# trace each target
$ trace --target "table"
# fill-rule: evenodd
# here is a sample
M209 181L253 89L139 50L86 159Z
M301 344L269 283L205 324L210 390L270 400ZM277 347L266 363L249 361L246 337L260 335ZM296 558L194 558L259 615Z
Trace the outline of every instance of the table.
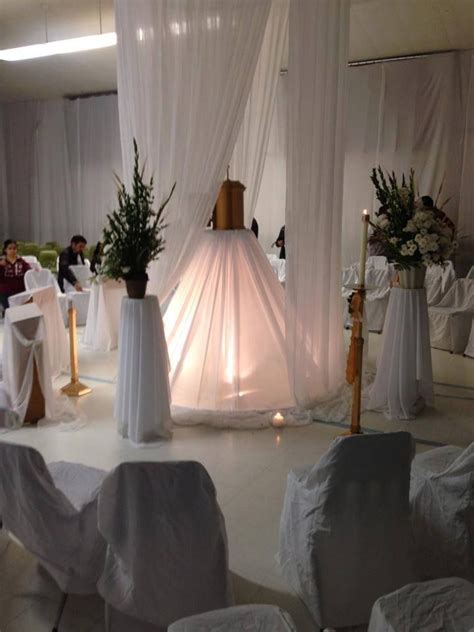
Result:
M169 361L160 308L157 297L148 295L143 299L131 299L126 297L122 298L119 339L119 367L115 406L115 414L118 424L118 430L122 437L128 437L133 443L138 444L171 436L171 426L169 374Z
M413 419L426 403L433 403L433 384L429 330L428 310L425 289L405 289L394 287L391 291L385 322L381 351L377 365L377 374L371 389L368 409L382 410L389 419Z
M67 334L62 315L58 297L54 287L43 287L26 291L9 297L9 305L13 307L27 303L31 301L37 305L41 311L44 317L44 323L46 334L46 340L51 371L52 376L55 377L59 375L69 367L69 346Z
M126 296L125 283L112 280L107 280L103 282L94 283L92 287L83 342L96 351L109 351L117 348L120 317L121 299Z
M6 311L5 318L3 350L3 389L12 411L17 415L13 427L19 427L25 420L36 420L45 416L50 417L53 410L53 402L52 381L47 351L45 319L39 307L33 303L10 308Z

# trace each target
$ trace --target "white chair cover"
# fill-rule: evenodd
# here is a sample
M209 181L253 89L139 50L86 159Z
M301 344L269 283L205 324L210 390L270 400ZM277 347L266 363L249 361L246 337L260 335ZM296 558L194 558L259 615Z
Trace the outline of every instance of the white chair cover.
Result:
M366 263L367 267L372 267L376 269L380 269L383 270L387 268L388 266L388 261L386 257L384 256L369 256Z
M474 264L469 270L466 276L467 279L474 279Z
M466 449L450 446L434 449L417 455L412 464L410 498L418 570L422 578L434 578L454 575L474 578L474 442Z
M63 591L84 594L95 592L97 581L104 563L105 545L97 530L97 493L105 472L78 464L58 463L47 467L40 453L30 447L0 442L0 515L6 528L34 555L53 577Z
M286 260L278 258L275 254L267 254L267 257L280 283L284 284L286 280Z
M474 279L458 279L437 306L429 308L431 346L460 354L464 353L468 343L474 315Z
M95 283L92 286L86 325L83 342L95 350L100 351L108 351L117 348L121 307L121 299L126 296L125 283L112 280L106 280L106 281Z
M38 260L36 256L28 255L20 257L30 265L31 269L35 271L38 271L42 269L42 267Z
M365 285L371 289L367 291L364 306L364 314L369 331L381 332L383 329L390 292L390 271L385 257L369 257L368 259L365 277ZM352 266L343 270L342 279L342 297L347 300L351 295L353 291L350 287L359 283L359 264L353 264ZM344 323L345 327L352 327L352 321L349 312L348 302L346 300L344 310ZM375 266L373 259L384 261L383 267L380 261L377 261Z
M445 267L434 265L427 267L425 280L425 284L428 306L434 306L438 305L456 280L456 275L452 261L447 261Z
M158 463L135 462L121 464L110 473L103 483L99 498L99 529L108 545L105 567L98 586L100 593L107 603L130 617L163 627L183 617L232 605L232 594L228 567L227 542L224 520L219 508L213 483L203 465L193 462L174 462ZM139 621L132 629L139 630Z
M90 279L94 276L90 269L90 266L87 264L70 265L69 268L72 271L79 282L84 287L90 287ZM74 291L73 286L65 279L65 292Z
M68 339L56 291L53 287L48 286L44 286L36 289L31 289L21 293L14 295L9 298L9 303L11 307L22 305L32 300L39 308L44 316L44 320L48 350L52 376L55 377L65 370L69 365L69 346ZM47 269L42 271L51 274ZM25 276L29 275L30 271L28 271Z
M53 287L56 291L64 324L67 324L67 315L68 309L67 298L61 291L57 282L57 280L50 270L42 269L38 271L33 270L29 271L25 274L25 286L26 290L31 290L48 287Z
M90 299L90 280L92 276L88 262L83 265L81 264L68 266L75 275L82 287L84 291L76 291L73 286L64 278L64 291L68 298L71 299L76 310L76 319L78 327L86 325Z
M410 584L397 591L379 598L374 605L369 625L368 632L472 632L474 628L474 585L460 578L445 578L427 582Z
M468 342L464 351L464 355L469 357L474 358L474 318L473 318L469 337Z
M338 437L317 465L289 472L280 528L279 562L285 577L305 603L320 628L359 625L369 622L371 608L377 598L414 580L409 559L408 549L410 538L409 503L410 464L414 454L414 442L409 432Z
M276 606L266 605L243 605L210 612L179 620L169 626L168 632L296 632L296 627L289 614Z
M34 377L34 367L36 363L38 378L45 401L45 418L52 418L54 409L51 371L46 342L46 334L43 315L38 307L34 303L11 308L6 312L5 319L3 347L3 389L10 409L15 415L14 419L11 415L4 418L4 423L14 424L9 427L17 427L21 426L25 418L30 399Z

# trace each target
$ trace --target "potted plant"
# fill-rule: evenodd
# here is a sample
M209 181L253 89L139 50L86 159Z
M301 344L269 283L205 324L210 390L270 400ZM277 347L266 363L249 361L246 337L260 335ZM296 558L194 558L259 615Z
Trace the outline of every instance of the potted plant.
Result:
M437 201L441 193L441 185L435 202L430 196L419 197L416 193L414 171L410 171L408 179L402 173L402 181L400 186L394 172L385 174L380 166L372 171L371 178L375 188L377 198L381 204L371 225L373 229L372 237L382 245L384 253L390 261L395 263L395 267L399 272L400 286L406 288L423 288L426 268L432 265L444 265L457 246L454 240L455 226L442 210L448 199L438 207Z
M164 220L164 211L173 194L176 184L174 184L168 196L156 212L153 208L154 197L153 190L153 176L148 183L144 181L144 165L140 170L139 163L139 154L136 141L134 138L134 162L132 192L128 192L124 183L116 176L118 187L118 209L107 215L107 224L103 231L103 259L101 263L101 274L108 278L125 280L127 292L130 298L144 298L148 279L147 268L152 261L157 260L165 245L163 231L166 227Z

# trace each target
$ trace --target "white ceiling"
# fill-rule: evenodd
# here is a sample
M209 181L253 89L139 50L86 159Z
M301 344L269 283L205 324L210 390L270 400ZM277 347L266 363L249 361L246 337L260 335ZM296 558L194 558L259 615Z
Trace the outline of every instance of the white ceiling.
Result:
M354 61L427 52L474 48L474 0L351 0L350 59ZM33 98L44 98L112 90L116 88L116 49L112 48L18 62L0 62L0 100L21 100ZM46 41L44 4L47 8L48 39L52 40L91 34L100 33L99 0L0 0L0 49ZM113 0L100 0L103 32L114 31Z

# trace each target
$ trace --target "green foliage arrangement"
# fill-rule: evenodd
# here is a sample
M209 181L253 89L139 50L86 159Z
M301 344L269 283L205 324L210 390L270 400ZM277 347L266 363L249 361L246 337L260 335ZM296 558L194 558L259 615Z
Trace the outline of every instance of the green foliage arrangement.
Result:
M174 184L168 196L157 211L153 210L154 197L153 190L153 176L148 183L144 181L144 165L140 170L139 161L139 153L136 141L134 138L134 163L132 187L132 193L128 192L123 182L116 176L117 185L118 209L107 215L107 224L103 231L103 257L100 269L101 274L111 279L138 280L148 279L147 268L150 263L158 258L165 246L163 231L166 227L164 216L164 211L173 194L176 184Z

